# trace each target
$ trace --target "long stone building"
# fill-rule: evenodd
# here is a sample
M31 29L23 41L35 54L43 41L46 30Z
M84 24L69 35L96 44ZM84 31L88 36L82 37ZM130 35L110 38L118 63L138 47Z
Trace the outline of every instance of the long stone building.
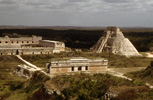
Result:
M62 42L58 41L42 40L42 37L40 36L24 37L15 38L11 38L7 36L3 37L0 37L0 55L16 55L21 54L19 55L26 54L49 54L63 52L65 51L65 44Z
M0 48L21 48L21 46L31 44L39 44L39 41L42 40L42 37L40 36L24 37L15 38L11 38L7 36L3 37L0 37Z
M66 74L81 73L106 73L108 62L108 60L104 59L89 59L81 57L75 57L77 58L73 58L65 60L56 61L52 61L46 64L47 70L48 68L48 73L50 73L52 75Z
M95 52L99 53L104 52L111 52L115 54L123 55L128 56L140 56L139 52L137 50L134 46L129 40L128 38L125 38L123 34L118 27L108 27L106 31L103 34L103 35L98 41L91 49Z

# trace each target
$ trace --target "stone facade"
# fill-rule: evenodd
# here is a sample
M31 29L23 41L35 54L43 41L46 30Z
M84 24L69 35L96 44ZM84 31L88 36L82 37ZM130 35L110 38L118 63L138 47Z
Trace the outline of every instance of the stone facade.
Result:
M40 46L45 47L52 47L53 49L53 53L58 53L64 51L65 51L65 46L64 42L56 41L44 40L40 40Z
M88 73L106 73L108 62L108 60L102 59L88 59L80 57L76 57L78 58L73 58L68 60L56 61L52 61L49 63L47 63L48 74L49 73L53 75L64 74L81 73L79 72Z
M129 40L129 39L124 37L123 33L121 32L119 28L115 27L108 27L106 31L105 31L103 35L98 41L91 49L95 52L99 53L104 52L111 52L115 54L118 54L128 56L140 56L139 52L136 49L133 45Z
M0 37L0 55L16 55L20 54L18 55L34 54L46 54L59 53L65 51L65 44L63 42L55 41L46 40L42 40L42 37L40 36L25 37L15 38L10 38L7 36L3 37Z
M0 51L0 55L23 55L36 54L52 54L53 53L53 49L49 47L47 48L48 47L43 48L39 47L34 47L36 48L6 48L8 49L4 48L1 48Z
M0 48L21 48L22 45L33 44L39 44L39 41L42 40L42 37L40 36L24 37L16 38L11 38L7 36L3 37L0 37Z

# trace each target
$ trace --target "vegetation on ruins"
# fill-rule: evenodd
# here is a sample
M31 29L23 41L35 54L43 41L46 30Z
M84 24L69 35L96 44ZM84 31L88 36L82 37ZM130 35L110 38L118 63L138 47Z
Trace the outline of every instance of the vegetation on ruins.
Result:
M124 100L133 100L137 99L142 100L146 98L149 100L153 99L151 98L153 97L148 95L152 95L152 90L148 90L148 88L146 87L140 82L129 81L124 79L119 78L108 75L99 74L95 74L92 76L84 74L80 74L82 75L78 75L64 76L66 75L54 77L53 79L46 82L45 85L48 89L52 89L59 90L62 92L59 94L55 93L49 96L46 97L48 98L47 100L82 100L94 100L99 99L104 100L106 92L109 90L113 92L113 88L119 89L115 91L122 92L116 97L112 98L112 100L123 100L124 97ZM40 96L42 100L44 98L44 94L40 90L36 92L35 93L31 99L33 100L37 100L38 99L37 94L42 94L38 96L40 100ZM121 88L123 88L123 91L120 91L120 87Z
M122 85L130 86L132 85L133 87L133 83L123 79L113 77L109 75L96 74L92 76L85 75L79 76L74 76L76 77L71 76L67 76L67 78L63 77L59 77L55 79L54 78L52 82L56 82L58 84L65 84L65 82L60 81L62 82L61 83L56 80L60 80L61 78L65 79L64 78L68 80L66 81L71 83L69 87L62 90L62 94L61 95L63 94L65 99L70 99L76 97L77 99L78 100L92 100L97 98L101 99L105 97L104 96L108 89L112 86L124 86ZM70 78L72 77L73 77L74 78ZM66 85L67 84L69 83L66 83Z
M18 76L13 73L13 72L15 68L18 64L23 64L23 62L22 62L15 56L0 56L0 100L26 100L27 97L31 95L30 94L38 88L42 88L41 87L43 83L44 82L49 79L49 78L44 75L45 74L39 73L34 73L33 77L29 80L24 79L26 78L20 77Z

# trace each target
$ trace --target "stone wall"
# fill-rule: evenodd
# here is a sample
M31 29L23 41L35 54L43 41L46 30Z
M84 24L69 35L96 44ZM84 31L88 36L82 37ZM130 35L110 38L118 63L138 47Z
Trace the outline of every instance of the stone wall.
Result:
M7 48L9 49L4 48L6 49L2 48L0 50L0 55L23 55L36 54L52 54L53 53L53 49L48 47L48 48L41 47L38 47L34 48L9 48L11 49Z
M57 41L44 40L40 40L40 46L45 47L52 47L54 49L53 52L54 53L58 53L64 51L65 51L65 44L63 42Z
M92 73L90 74L97 73L106 73L107 67L105 66L79 66L77 67L54 67L50 68L50 74L56 75L61 74L71 74L74 73L72 74L77 73ZM79 68L79 67L81 67L80 71ZM74 68L74 72L72 69ZM87 69L85 68L87 67Z
M69 67L56 67L58 68L53 67L51 68L50 69L50 74L60 74L64 73L71 72L71 68Z
M71 58L73 59L62 61L51 61L48 65L47 63L47 68L49 73L54 75L55 74L64 74L79 73L83 73L81 72L86 73L106 73L108 62L108 60L100 59L94 59L78 58L74 58L76 59Z
M11 38L7 36L3 37L0 37L0 48L18 48L22 46L20 45L34 44L39 44L39 41L42 40L42 37L38 36L26 37L15 38Z
M65 51L65 44L63 42L55 41L46 40L42 40L42 37L38 36L26 37L15 38L11 38L7 36L3 37L0 37L0 55L16 55L20 54L18 55L27 54L46 54L59 53Z

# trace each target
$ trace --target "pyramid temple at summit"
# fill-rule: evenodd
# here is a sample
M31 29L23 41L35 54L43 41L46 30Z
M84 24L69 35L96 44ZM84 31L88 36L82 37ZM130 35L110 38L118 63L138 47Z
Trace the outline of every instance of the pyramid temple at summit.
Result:
M128 56L140 56L139 52L137 50L134 46L129 40L128 38L125 38L123 34L118 27L107 27L107 28L106 32L105 30L102 36L98 41L91 49L92 50L97 53L106 52L110 52L116 54Z

